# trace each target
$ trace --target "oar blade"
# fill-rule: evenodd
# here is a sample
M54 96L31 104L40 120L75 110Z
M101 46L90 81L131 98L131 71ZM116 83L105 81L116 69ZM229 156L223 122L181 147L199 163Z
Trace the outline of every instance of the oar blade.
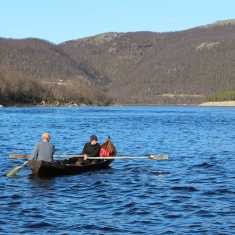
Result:
M27 161L25 161L22 165L18 166L16 166L12 169L5 175L8 177L12 177L16 176L21 169L29 162Z
M22 166L17 166L15 167L9 171L6 175L8 177L12 177L16 176L18 172L22 169Z
M158 156L154 155L150 155L148 158L151 160L167 160L170 158L166 155L160 155Z

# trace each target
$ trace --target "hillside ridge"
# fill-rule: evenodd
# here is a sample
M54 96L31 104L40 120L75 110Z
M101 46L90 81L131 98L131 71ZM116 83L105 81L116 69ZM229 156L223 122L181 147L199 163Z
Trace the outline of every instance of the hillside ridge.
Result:
M235 89L235 20L217 21L212 24L175 32L149 32L144 31L123 33L113 32L104 33L80 39L71 40L58 44L51 43L45 40L33 38L21 39L12 39L0 38L0 78L5 81L15 81L19 78L25 80L36 81L44 88L50 84L54 85L45 88L52 90L58 99L73 100L76 96L91 103L101 100L106 103L129 104L196 104L206 100L217 93ZM0 97L4 97L6 91L1 90ZM62 90L67 90L65 95ZM72 92L73 98L69 97ZM91 97L91 93L96 95Z

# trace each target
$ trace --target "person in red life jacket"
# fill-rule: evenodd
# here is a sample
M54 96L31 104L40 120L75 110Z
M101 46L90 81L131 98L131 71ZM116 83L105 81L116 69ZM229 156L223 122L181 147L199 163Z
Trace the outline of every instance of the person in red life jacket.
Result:
M106 157L115 156L117 154L115 146L112 143L110 137L108 137L108 138L105 142L105 143L101 145L101 147L99 155L101 157Z

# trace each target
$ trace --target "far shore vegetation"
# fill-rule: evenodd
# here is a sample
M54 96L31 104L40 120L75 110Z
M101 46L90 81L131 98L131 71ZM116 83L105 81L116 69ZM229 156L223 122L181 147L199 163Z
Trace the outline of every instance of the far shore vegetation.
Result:
M106 96L104 91L100 91L89 84L74 80L58 81L51 81L39 80L23 76L13 72L9 73L4 73L4 75L0 73L0 105L8 106L15 105L21 106L36 105L50 105L57 106L70 105L74 106L81 105L106 105L115 104L115 102ZM204 98L197 95L198 104L206 102L235 101L235 90L224 90ZM182 94L180 95L174 95L164 94L159 96L160 99L158 105L165 105L169 104L169 100L164 101L163 97L171 100L171 104L189 104L194 103L190 100L196 96ZM132 102L128 104L138 104L138 102L134 103Z
M214 94L208 97L208 101L211 102L227 101L235 101L235 90L227 90L225 91L221 91Z
M39 81L34 79L22 77L17 74L12 73L11 75L4 74L4 76L0 74L0 105L8 106L15 105L78 105L82 104L89 105L109 105L111 102L111 100L107 99L103 93L93 89L92 87L86 84L83 84L79 81L68 81L64 83Z
M87 84L84 84L79 81L70 80L62 82L48 81L39 81L36 79L26 78L17 74L12 73L10 74L4 74L4 76L0 73L0 105L8 106L15 105L21 106L36 105L53 105L57 106L70 105L74 106L79 105L105 105L116 104L112 100L107 98L104 92L100 92L93 88ZM203 101L206 102L235 101L235 90L228 90L224 91L220 91L208 97ZM183 95L183 101L181 95L180 97L184 104L188 103L187 99L191 99L191 96ZM167 104L166 102L157 104L160 105ZM177 96L172 97L177 100L179 97ZM178 101L176 104L182 103Z

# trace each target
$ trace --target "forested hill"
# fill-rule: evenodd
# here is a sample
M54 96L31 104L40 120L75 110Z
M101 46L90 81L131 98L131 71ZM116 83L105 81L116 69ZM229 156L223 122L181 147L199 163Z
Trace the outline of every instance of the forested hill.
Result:
M89 71L85 71L83 68L58 46L47 41L33 38L20 40L0 38L0 104L7 104L24 103L35 104L43 102L44 103L77 103L98 104L109 103L109 99L106 99L102 90L97 90L94 81L96 79L90 79L93 74Z
M5 81L30 80L31 84L36 81L43 91L38 100L51 96L55 99L59 99L67 101L71 100L88 103L106 103L110 102L128 104L150 104L199 103L217 94L235 90L235 21L230 20L177 32L160 33L152 32L108 33L82 39L69 41L56 45L42 40L34 39L19 40L5 39L0 39L0 80ZM7 86L3 90L1 85L0 95L6 99ZM7 93L13 95L14 90ZM44 90L50 87L50 92Z
M205 96L211 95L220 91L235 89L235 25L233 21L227 21L179 32L161 33L146 32L120 33L114 33L104 34L89 38L62 43L60 47L75 60L79 63L85 63L97 71L105 76L108 80L107 84L110 95L121 102L151 103L166 102L190 102L190 100L198 101Z

